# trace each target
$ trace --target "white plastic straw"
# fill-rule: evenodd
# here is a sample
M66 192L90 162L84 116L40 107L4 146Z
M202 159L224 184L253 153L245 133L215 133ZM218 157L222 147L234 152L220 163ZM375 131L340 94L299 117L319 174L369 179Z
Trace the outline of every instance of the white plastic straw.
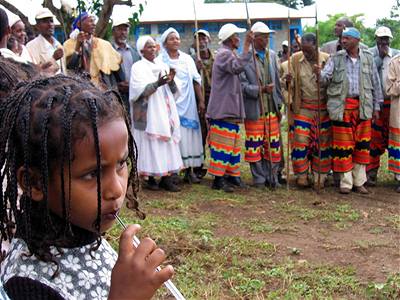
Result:
M166 287L177 300L185 300L184 296L181 293L172 282L171 280L167 280L164 284ZM125 229L127 228L126 226L122 220L118 215L115 215L117 220L121 226ZM140 243L140 241L135 235L133 238L133 245L137 248ZM161 269L159 265L156 269L157 272L161 271Z

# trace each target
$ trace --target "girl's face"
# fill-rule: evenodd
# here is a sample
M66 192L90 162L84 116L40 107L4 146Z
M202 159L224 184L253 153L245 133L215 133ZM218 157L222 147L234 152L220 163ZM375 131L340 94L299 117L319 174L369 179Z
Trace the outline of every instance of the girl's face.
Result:
M180 38L176 35L177 34L173 32L168 35L166 40L165 43L165 47L166 49L171 51L175 51L179 50L180 44Z
M98 128L99 144L101 156L101 214L101 221L100 232L102 233L111 228L115 220L115 216L121 208L126 194L128 182L128 169L127 165L128 151L128 133L126 125L122 118L105 123ZM73 148L73 158L71 169L71 200L68 202L68 166L64 167L65 189L65 201L68 211L68 203L70 206L70 222L77 226L90 231L95 232L94 224L97 217L98 206L97 199L97 166L95 144L91 127L87 132L86 137L76 142ZM49 183L49 205L51 210L59 216L63 216L62 199L62 192L60 174L60 168L56 167L52 172Z

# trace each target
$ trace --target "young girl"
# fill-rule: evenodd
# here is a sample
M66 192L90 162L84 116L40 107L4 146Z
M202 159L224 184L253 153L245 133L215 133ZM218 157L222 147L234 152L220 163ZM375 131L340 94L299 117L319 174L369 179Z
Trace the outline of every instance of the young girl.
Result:
M16 90L0 110L0 180L8 182L6 188L2 187L0 195L0 240L11 240L10 250L2 262L0 280L11 299L107 299L149 299L163 282L172 277L173 271L171 265L156 273L155 269L166 257L151 239L145 238L136 250L132 244L133 235L137 233L139 225L131 226L121 235L118 257L101 235L111 228L123 204L124 198L128 199L127 206L135 210L141 218L145 216L139 211L136 196L138 184L137 178L135 145L129 130L128 120L120 98L112 92L103 93L86 80L59 75L55 77L33 81ZM24 191L20 199L17 194L18 186Z

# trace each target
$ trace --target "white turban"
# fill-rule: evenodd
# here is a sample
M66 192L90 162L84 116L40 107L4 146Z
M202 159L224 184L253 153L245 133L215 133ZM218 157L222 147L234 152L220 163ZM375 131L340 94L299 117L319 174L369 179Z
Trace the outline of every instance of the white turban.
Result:
M136 44L136 48L140 55L141 56L143 57L143 55L141 51L143 50L147 42L151 41L155 43L155 41L152 37L148 35L144 35L144 36L139 37Z
M161 39L162 47L166 41L167 38L169 34L174 33L176 34L179 39L180 37L180 36L177 30L171 27L169 28L165 31L164 32L161 36Z

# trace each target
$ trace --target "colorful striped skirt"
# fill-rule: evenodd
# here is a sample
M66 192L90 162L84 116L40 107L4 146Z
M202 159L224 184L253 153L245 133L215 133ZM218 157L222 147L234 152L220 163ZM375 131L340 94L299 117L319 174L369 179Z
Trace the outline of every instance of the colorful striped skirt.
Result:
M276 113L271 112L257 120L246 120L244 124L246 132L245 151L245 161L250 162L257 162L263 159L270 161L270 156L273 163L277 163L281 161L280 138L280 127L279 120ZM270 148L271 150L271 154L269 154Z
M380 156L385 153L388 146L389 132L389 127L390 105L390 99L388 100L384 100L383 109L379 114L379 119L373 118L372 125L372 132L370 148L370 163L367 167L367 170L378 169L380 166Z
M210 156L208 172L212 175L217 176L229 175L230 176L240 176L240 150L241 152L240 144L239 125L219 120L211 120L210 123L209 138Z
M331 144L332 136L330 119L326 109L321 109L320 116L321 117L319 135L318 134L318 110L302 108L299 114L294 114L294 138L292 144L292 161L294 173L299 174L307 173L311 167L314 172L327 173L331 170ZM321 148L321 158L319 158L319 143Z
M400 176L400 128L389 127L389 131L388 152L388 169L395 174L399 174Z
M369 164L370 157L369 152L371 137L371 120L361 120L359 117L359 100L355 99L346 98L346 102L343 117L343 121L332 121L332 131L333 135L332 146L333 171L343 173L351 171L353 168L353 163L356 163L365 165Z

